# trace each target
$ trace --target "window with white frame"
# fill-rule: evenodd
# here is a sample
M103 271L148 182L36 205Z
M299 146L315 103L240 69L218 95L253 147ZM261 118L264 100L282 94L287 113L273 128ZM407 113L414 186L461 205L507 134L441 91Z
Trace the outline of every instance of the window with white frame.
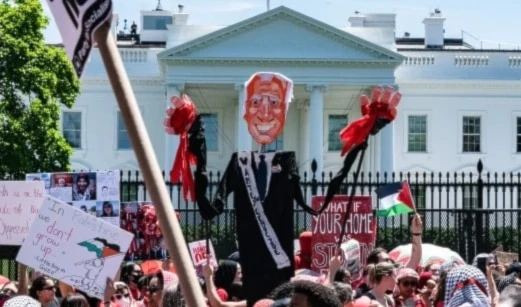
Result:
M411 193L413 197L416 209L425 209L426 201L426 191L425 186L419 185L411 185Z
M214 152L219 150L219 146L218 142L219 138L218 113L201 113L201 118L204 123L205 127L205 131L207 151Z
M347 125L348 121L348 114L329 114L328 117L328 151L339 151L342 149L343 145L339 137L339 132Z
M73 149L82 149L82 112L78 111L63 111L62 116L62 132L64 137Z
M462 146L462 151L466 153L473 152L481 152L481 117L477 116L464 116L462 124L463 131L462 140L463 141Z
M277 138L276 140L269 144L266 144L264 149L266 150L264 151L278 151L283 150L283 133L281 133Z
M517 153L521 153L521 117L516 117L516 151Z
M125 150L132 149L130 138L120 111L118 111L117 114L117 149L120 150Z
M427 115L409 115L408 118L408 152L427 152Z
M476 187L468 186L464 186L463 189L463 209L468 209L472 208L472 206L476 207L477 205L477 189Z
M126 182L122 182L120 183L121 189L121 201L124 202L132 202L138 200L138 190L139 186L133 182L129 182L127 180Z

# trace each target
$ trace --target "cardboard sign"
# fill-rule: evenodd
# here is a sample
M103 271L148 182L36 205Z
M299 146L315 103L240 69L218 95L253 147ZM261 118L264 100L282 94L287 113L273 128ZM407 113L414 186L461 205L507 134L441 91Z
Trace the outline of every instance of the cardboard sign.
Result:
M103 23L111 18L112 14L112 0L93 0L71 1L59 1L49 0L47 1L61 34L65 48L79 78L87 61L94 42L93 34Z
M0 181L0 245L22 245L24 238L26 237L35 218L46 194L44 182L39 180L32 181Z
M91 296L103 299L107 277L114 278L129 246L133 236L117 227L65 203L51 196L47 195L44 199L37 216L17 256L17 261L81 290Z
M518 253L498 252L493 253L496 255L499 263L505 265L509 265L519 260L519 255Z
M363 266L369 253L374 247L376 239L376 218L373 213L371 196L357 196L353 198L353 203L349 208L347 207L349 196L345 195L340 195L334 197L329 206L321 215L312 217L312 269L324 273L328 270L329 262L331 258L335 255L337 243L342 229L342 224L345 214L349 214L347 222L345 235L340 242L345 242L350 239L354 239L360 243L360 258ZM312 198L312 207L316 210L321 208L325 199L325 196L316 196Z

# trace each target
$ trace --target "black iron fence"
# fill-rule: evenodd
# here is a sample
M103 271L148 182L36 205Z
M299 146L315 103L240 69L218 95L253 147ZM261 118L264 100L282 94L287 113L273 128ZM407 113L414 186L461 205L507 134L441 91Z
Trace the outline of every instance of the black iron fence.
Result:
M449 247L458 253L469 262L477 253L490 251L501 245L505 251L521 252L521 235L518 226L521 222L521 173L484 173L482 162L478 161L475 171L463 173L361 173L356 188L356 195L372 196L373 208L379 208L374 190L384 184L399 181L408 180L416 205L418 213L422 216L424 227L423 241ZM174 207L180 214L180 222L187 242L204 239L203 223L194 203L188 203L183 200L181 186L164 180L172 199ZM218 257L223 258L235 250L235 213L231 196L223 213L214 219L210 228L212 241ZM378 219L377 245L390 250L396 246L410 242L409 224L411 216L402 216ZM121 171L121 201L151 201L139 172L135 171ZM325 194L329 181L333 174L316 173L316 164L312 162L311 173L303 173L301 179L301 187L310 205L312 196ZM311 229L311 217L295 206L295 239L302 231ZM213 195L221 176L220 172L208 174L210 183L208 195ZM354 174L350 174L341 188L340 194L349 195ZM0 262L2 271L17 274L12 262Z
M424 225L424 242L432 243L446 246L458 252L464 259L471 260L477 253L489 251L502 244L505 251L517 252L521 250L521 239L517 224L521 224L521 173L484 173L481 160L473 172L449 173L361 173L356 188L356 195L365 195L372 196L373 208L378 208L378 202L374 190L384 184L408 179L418 212L422 216ZM186 240L190 241L204 238L202 222L195 204L185 202L182 198L180 185L166 181L175 208L179 213ZM218 256L225 257L235 249L235 216L231 196L228 205L222 214L212 221L211 234ZM378 219L377 245L389 249L410 242L409 224L411 216L402 216ZM312 164L311 173L302 173L301 186L310 205L312 195L324 195L333 173L316 173L316 165ZM145 185L140 178L139 172L122 172L121 194L122 201L149 200ZM295 239L301 231L311 229L311 217L295 206ZM210 173L209 195L213 195L221 174L217 173ZM340 194L349 194L354 174L350 174L341 188Z

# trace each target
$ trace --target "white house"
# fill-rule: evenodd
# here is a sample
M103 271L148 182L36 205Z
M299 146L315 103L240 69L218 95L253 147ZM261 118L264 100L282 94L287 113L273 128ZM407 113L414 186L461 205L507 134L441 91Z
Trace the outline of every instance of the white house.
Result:
M311 159L317 159L319 171L334 172L340 164L338 132L350 121L360 116L359 97L377 84L397 86L403 95L397 119L371 140L363 167L364 171L419 171L450 172L474 170L478 159L482 159L486 170L504 172L521 170L521 52L517 50L477 49L460 39L444 39L444 18L438 13L425 18L425 38L395 37L395 14L356 15L349 18L350 26L337 28L285 7L279 7L229 26L217 27L189 25L187 13L164 11L142 11L138 35L118 35L120 52L130 78L158 159L165 170L169 171L177 148L178 138L165 134L162 124L170 96L185 93L193 98L206 120L210 170L224 170L232 151L256 149L241 117L243 98L242 85L255 71L278 71L288 76L295 81L295 98L290 107L284 134L270 148L296 151L302 170L308 169ZM63 133L75 149L71 162L74 169L115 169L134 170L138 167L99 54L95 48L82 79L82 91L73 109L63 109L62 122Z

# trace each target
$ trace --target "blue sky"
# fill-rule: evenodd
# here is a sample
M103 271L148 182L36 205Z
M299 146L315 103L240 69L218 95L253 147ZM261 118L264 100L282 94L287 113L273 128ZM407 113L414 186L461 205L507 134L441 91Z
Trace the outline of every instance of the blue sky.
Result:
M414 37L423 37L424 30L422 20L438 7L447 19L445 23L446 37L460 38L463 30L482 40L516 44L521 46L521 18L519 14L521 10L521 1L507 0L483 1L457 0L270 0L271 9L281 5L289 7L309 16L338 27L348 25L347 19L357 10L363 13L397 13L397 36L402 36L404 32L409 32ZM189 24L220 25L228 25L266 11L266 0L161 0L163 9L177 10L177 4L184 4L185 12L190 14ZM119 14L121 20L126 19L131 23L135 20L139 26L140 10L154 10L157 4L157 0L114 0L114 12ZM51 23L45 32L46 42L53 43L61 41L54 21L51 16ZM46 3L44 3L45 12L50 16L50 12ZM487 47L497 47L497 43L488 43ZM466 36L473 45L476 41ZM481 3L479 8L476 3Z

